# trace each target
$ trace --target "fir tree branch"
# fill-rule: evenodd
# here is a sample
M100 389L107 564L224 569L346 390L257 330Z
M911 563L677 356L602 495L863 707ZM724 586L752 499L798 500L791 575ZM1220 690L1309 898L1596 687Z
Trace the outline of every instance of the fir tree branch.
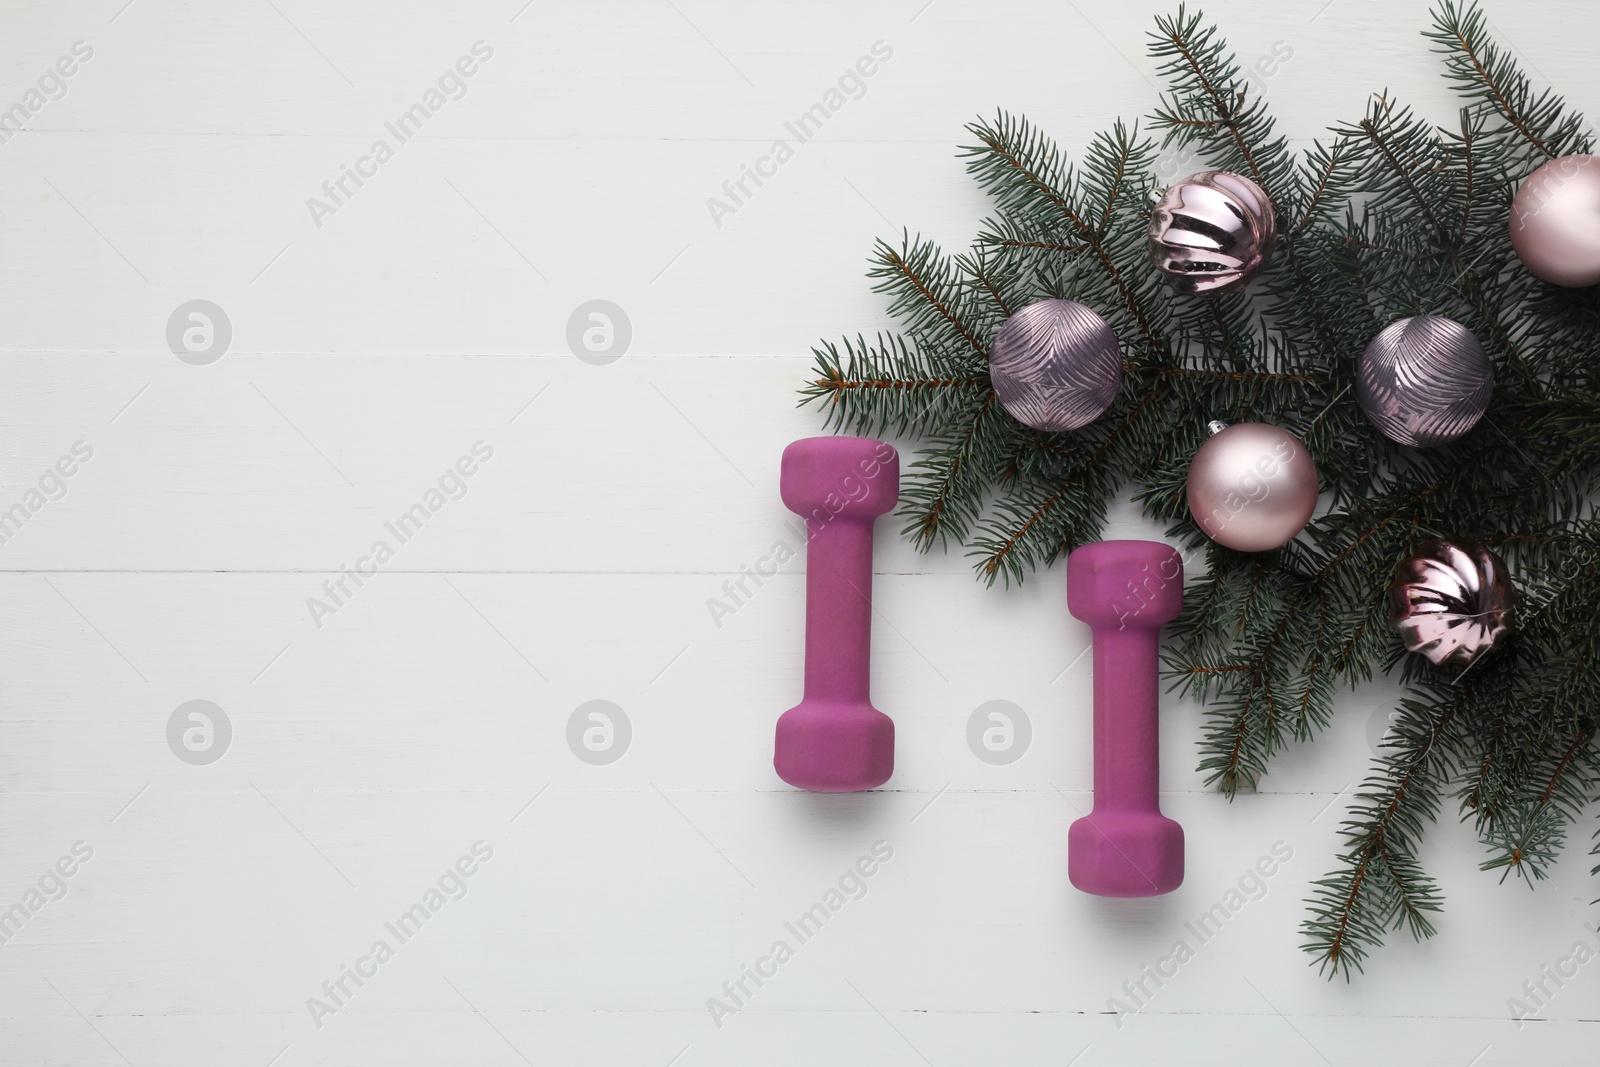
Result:
M969 478L975 459L976 447L984 431L998 415L997 395L991 390L987 391L981 404L966 427L946 449L926 462L930 469L929 477L908 494L899 513L909 521L902 530L920 550L926 551L936 543L944 543L953 532L960 540L974 513L957 502L958 491L964 479Z
M1521 118L1510 102L1509 97L1517 91L1499 84L1499 78L1505 76L1503 72L1498 76L1491 72L1485 61L1493 65L1495 58L1492 49L1487 57L1479 55L1479 48L1468 36L1469 27L1456 18L1442 25L1442 32L1452 38L1459 55L1482 83L1483 90L1501 116L1530 144L1548 158L1555 158L1556 154ZM1474 21L1482 20L1481 12L1473 10L1468 18ZM1452 4L1446 10L1451 10Z
M902 337L880 335L874 345L859 337L813 349L815 378L801 387L800 406L816 402L823 410L827 426L840 431L874 436L891 429L899 434L929 432L989 390L988 375L976 375L968 365L910 347Z
M1369 778L1359 795L1356 813L1341 828L1352 848L1343 858L1344 874L1317 881L1309 903L1313 914L1301 927L1308 940L1304 947L1318 957L1320 972L1349 979L1352 968L1360 971L1370 948L1381 943L1386 927L1409 924L1415 936L1431 936L1433 931L1424 914L1438 910L1437 892L1414 865L1410 855L1425 821L1431 821L1437 801L1430 784L1441 776L1446 737L1465 698L1459 696L1435 710L1424 710L1414 702L1402 702L1402 708L1414 715L1410 735L1399 750L1384 761L1388 776ZM1389 875L1394 894L1371 888L1373 876Z
M1147 350L1153 353L1163 350L1156 328L1107 244L1103 228L1132 160L1149 154L1119 124L1105 155L1114 161L1114 169L1106 183L1112 191L1101 214L1101 225L1092 224L1057 185L1070 185L1071 175L1038 166L1028 157L1042 155L1054 159L1055 149L1032 130L1025 120L1011 120L1002 114L992 126L975 122L966 128L980 140L982 146L968 150L970 170L990 192L999 198L1003 207L1020 208L1033 200L1049 205L1089 249L1117 290L1125 307L1138 325Z
M1596 714L1591 713L1580 720L1579 726L1568 746L1562 751L1554 767L1546 779L1544 787L1539 791L1538 804L1541 808L1550 803L1559 786L1565 779L1577 756L1582 749L1593 742L1598 720Z
M1461 95L1498 119L1502 129L1539 162L1572 153L1586 153L1591 149L1581 116L1567 112L1561 98L1548 90L1537 94L1508 51L1489 40L1485 18L1477 5L1447 0L1435 8L1433 29L1423 35L1435 43L1434 50L1445 57L1446 75ZM1514 164L1519 171L1525 165L1518 158ZM1509 155L1511 144L1501 146Z
M1321 380L1317 375L1280 372L1257 371L1181 366L1161 366L1153 369L1156 374L1167 377L1195 381L1226 382L1238 384L1294 385L1320 384Z
M935 335L939 326L946 327L970 347L977 357L987 360L987 345L979 339L975 330L959 314L952 268L933 245L907 236L899 252L883 241L878 242L875 267L868 275L878 280L874 290L895 296L890 312L906 314L912 329Z

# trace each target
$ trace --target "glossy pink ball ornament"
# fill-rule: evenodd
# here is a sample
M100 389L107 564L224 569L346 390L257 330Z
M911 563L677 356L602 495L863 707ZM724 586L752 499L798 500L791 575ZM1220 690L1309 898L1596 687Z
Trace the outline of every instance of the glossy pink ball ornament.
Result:
M792 442L782 455L780 489L783 504L806 519L807 546L804 694L800 703L780 716L776 728L774 767L784 782L808 790L837 792L873 789L887 781L893 772L894 722L872 706L869 699L873 525L877 516L893 509L898 499L898 452L885 442L857 437L815 437Z
M1246 286L1270 258L1276 236L1275 208L1263 189L1248 178L1231 172L1215 170L1198 173L1170 186L1155 203L1148 229L1148 257L1178 292L1216 295Z
M1505 562L1485 545L1466 539L1447 538L1424 542L1399 564L1387 593L1391 622L1407 647L1437 665L1464 668L1503 645L1511 635L1519 599Z
M1193 456L1187 478L1187 502L1195 521L1211 540L1240 551L1255 552L1279 548L1294 539L1309 521L1317 503L1318 472L1302 441L1281 428L1263 423L1244 423L1227 426L1215 421L1210 424L1212 435Z
M1517 255L1532 274L1548 282L1565 287L1588 287L1600 282L1600 156L1568 155L1543 164L1523 181L1512 202L1509 221L1511 242Z
M1158 712L1159 684L1158 639L1161 626L1178 615L1182 603L1183 569L1180 554L1163 543L1121 539L1082 546L1070 553L1067 570L1069 611L1093 630L1094 800L1092 812L1071 825L1068 844L1068 877L1078 889L1104 897L1144 897L1171 892L1183 882L1184 836L1181 825L1160 813Z

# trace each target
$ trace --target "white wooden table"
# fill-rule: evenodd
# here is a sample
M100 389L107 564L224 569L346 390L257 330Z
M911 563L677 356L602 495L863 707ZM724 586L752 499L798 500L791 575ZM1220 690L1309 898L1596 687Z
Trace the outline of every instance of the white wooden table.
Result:
M1226 803L1193 770L1201 710L1177 700L1164 712L1163 806L1188 829L1188 878L1178 893L1137 903L1089 899L1066 883L1065 835L1089 788L1087 629L1065 615L1061 567L1010 591L981 589L959 556L920 556L880 529L875 701L899 721L898 772L884 792L821 798L784 789L769 767L773 720L799 696L803 564L792 563L725 614L707 604L787 535L775 485L780 448L819 424L793 401L815 340L889 325L862 276L870 240L908 226L960 248L987 208L955 157L966 120L1001 106L1029 114L1070 148L1155 101L1142 36L1168 4L827 3L209 0L10 0L0 12L0 108L24 105L0 139L0 510L20 502L0 551L0 1065L780 1064L1592 1064L1600 963L1563 963L1577 943L1600 949L1586 846L1573 848L1537 894L1479 873L1471 833L1447 818L1425 850L1449 895L1437 940L1417 947L1402 936L1352 985L1319 979L1296 946L1307 882L1331 869L1344 792L1363 773L1390 694L1377 685L1345 699L1334 730L1279 759L1261 794ZM1262 84L1297 142L1358 113L1384 87L1442 119L1453 113L1417 2L1210 3L1242 58L1282 55ZM1493 0L1488 13L1508 44L1581 107L1600 108L1589 4ZM1033 741L1020 761L991 766L968 749L968 718L992 699L1024 709ZM629 733L621 759L590 763L569 748L569 721L597 699L623 710ZM623 309L627 349L575 357L568 320L593 299ZM787 129L834 89L843 102L803 143ZM1514 1022L1511 1000L1544 981L1539 1021ZM830 900L840 906L803 941L785 925ZM1155 533L1126 507L1111 534ZM845 877L880 842L870 878ZM768 176L727 199L748 166Z

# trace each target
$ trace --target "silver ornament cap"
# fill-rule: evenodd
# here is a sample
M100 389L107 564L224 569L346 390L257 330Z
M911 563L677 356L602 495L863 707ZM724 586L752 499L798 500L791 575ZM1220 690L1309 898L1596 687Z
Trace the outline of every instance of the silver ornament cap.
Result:
M1461 324L1445 317L1425 315L1398 320L1376 334L1359 360L1355 384L1358 403L1367 418L1384 435L1399 444L1426 447L1449 442L1469 432L1485 414L1492 398L1494 382L1491 363L1474 334Z
M990 379L1003 407L1016 419L1035 429L1051 431L1075 430L1097 419L1114 400L1122 377L1122 355L1116 336L1104 319L1085 305L1070 300L1048 299L1031 304L1011 315L996 333L990 352Z
M1276 238L1275 210L1265 191L1249 179L1231 172L1212 170L1193 175L1169 187L1156 203L1149 226L1149 257L1175 288L1184 293L1215 294L1245 287L1270 257Z
M1187 501L1193 518L1208 537L1229 548L1248 552L1265 551L1286 545L1305 527L1315 509L1318 492L1318 473L1308 452L1297 438L1279 427L1262 423L1242 423L1218 429L1213 422L1213 434L1197 451L1189 468L1186 485Z
M1600 283L1600 158L1587 155L1568 155L1546 162L1525 179L1514 196L1509 217L1510 235L1514 250L1529 271L1543 280L1563 287L1586 287Z
M1391 622L1410 651L1419 653L1437 665L1467 666L1500 646L1512 633L1518 597L1504 562L1486 546L1470 540L1451 538L1425 542L1399 564L1387 593Z

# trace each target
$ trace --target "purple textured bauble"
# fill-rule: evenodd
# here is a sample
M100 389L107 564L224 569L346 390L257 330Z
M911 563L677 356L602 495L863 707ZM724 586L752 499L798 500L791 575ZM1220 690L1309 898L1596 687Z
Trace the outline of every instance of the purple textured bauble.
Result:
M1511 635L1518 596L1503 561L1485 546L1469 540L1445 539L1425 542L1400 563L1388 591L1391 620L1409 650L1423 655L1435 664L1465 667L1502 644Z
M1212 540L1239 551L1264 551L1285 545L1305 527L1317 505L1318 471L1302 443L1290 433L1270 424L1246 423L1224 427L1213 422L1213 435L1196 451L1187 475L1187 502L1195 521Z
M1515 195L1510 212L1510 235L1515 252L1532 274L1544 280L1564 287L1586 287L1600 282L1600 158L1586 155L1567 155L1544 164L1525 179Z
M1486 413L1492 397L1494 381L1491 364L1474 334L1461 324L1444 317L1425 315L1396 320L1373 338L1360 359L1355 383L1358 402L1366 417L1386 436L1399 444L1426 447L1451 441L1469 432Z
M997 332L990 351L990 373L993 386L1004 408L1018 420L1038 430L1059 431L1076 429L1093 422L1114 400L1122 375L1122 357L1115 334L1105 320L1083 304L1067 300L1049 299L1033 303L1010 316Z
M1219 293L1244 287L1271 255L1276 231L1274 208L1266 193L1255 183L1240 175L1224 171L1207 171L1189 177L1168 188L1155 205L1149 226L1149 257L1179 292L1208 294Z

